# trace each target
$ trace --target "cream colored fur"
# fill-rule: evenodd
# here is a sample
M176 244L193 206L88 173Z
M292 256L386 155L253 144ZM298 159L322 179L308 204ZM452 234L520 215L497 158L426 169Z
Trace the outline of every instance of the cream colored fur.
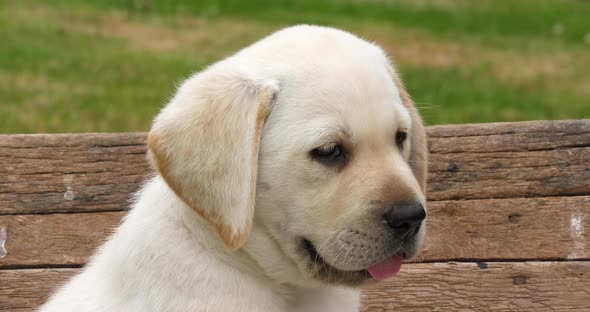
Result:
M426 154L424 127L384 52L377 46L337 29L312 26L296 26L278 32L189 78L155 120L148 139L149 159L157 173L138 193L132 209L114 235L106 242L83 270L63 287L40 310L44 312L250 311L358 311L360 303L359 287L372 281L363 279L359 272L391 255L392 242L379 218L389 204L413 200L425 204ZM342 143L347 153L347 161L333 166L312 159L310 150L335 142ZM330 266L315 263L301 243L304 238L310 240ZM418 252L425 231L423 226L417 235L403 247L409 258ZM406 131L409 137L402 147L395 144L397 131Z

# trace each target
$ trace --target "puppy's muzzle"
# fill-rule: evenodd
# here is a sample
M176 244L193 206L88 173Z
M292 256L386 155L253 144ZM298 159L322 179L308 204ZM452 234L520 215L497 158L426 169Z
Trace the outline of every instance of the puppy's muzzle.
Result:
M414 235L418 232L424 219L425 219L426 215L425 209L421 203L401 203L397 204L394 204L384 216L385 221L394 231L397 237L406 237Z

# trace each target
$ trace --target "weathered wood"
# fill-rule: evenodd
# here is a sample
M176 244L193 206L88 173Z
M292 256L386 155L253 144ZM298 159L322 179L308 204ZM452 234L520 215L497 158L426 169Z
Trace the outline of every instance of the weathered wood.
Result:
M21 312L25 312L32 311L46 301L50 294L58 287L63 284L72 276L80 270L76 269L29 269L27 270L0 270L0 311Z
M471 124L444 125L432 126L428 127L428 136L432 138L473 138L476 146L481 148L480 144L475 137L482 136L491 138L482 151L489 147L489 151L519 151L542 150L587 145L590 132L590 119L581 119L579 120L559 120L551 121L547 120L516 122L506 122ZM451 152L461 150L470 150L467 144L462 144L461 146L457 145L446 146L442 145L430 148L437 152ZM547 136L554 138L562 138L562 140L547 140ZM497 140L501 135L510 137ZM507 139L511 140L511 144L505 145ZM586 141L579 141L580 136L584 137Z
M400 275L389 282L374 289L366 290L363 302L363 311L368 312L395 311L535 311L590 311L590 262L526 262L524 263L453 263L418 264L404 266Z
M434 126L428 128L429 144L431 155L429 188L429 200L481 198L499 198L545 196L584 195L590 194L590 131L590 119L569 121L533 121L529 122Z
M85 264L101 243L105 241L119 223L124 212L102 212L100 213L54 214L46 215L10 215L0 216L0 229L4 228L6 233L5 256L0 259L0 268L21 267L66 266L77 266Z
M503 199L448 201L433 202L430 204L425 248L419 260L428 261L442 261L462 259L487 260L568 259L590 259L590 251L585 241L590 241L590 232L582 230L590 228L590 196L579 197L557 197L522 199Z
M590 239L590 231L582 230L590 228L590 195L579 197L560 197L525 199L505 199L448 201L434 202L429 205L428 233L424 251L419 261L444 261L462 259L482 260L523 259L590 259L590 253L585 243ZM100 213L56 214L44 215L10 215L0 216L0 228L6 228L6 256L0 259L0 267L28 267L78 265L84 264L100 243L104 241L123 216L123 212L106 212Z
M363 303L363 312L398 311L570 311L585 311L590 309L590 262L533 262L517 263L449 263L415 264L404 265L400 274L391 281L365 291ZM61 284L78 270L75 269L29 269L0 271L0 311L31 311L43 302L52 289Z
M590 144L589 147L580 147L543 151L519 152L477 152L442 154L433 153L430 162L429 200L467 199L490 198L515 198L522 197L590 195Z
M70 211L108 211L125 209L132 193L136 191L141 181L145 179L148 168L145 158L145 133L128 133L123 134L21 135L0 135L0 214L32 213Z
M430 200L506 198L576 195L590 195L590 119L575 121L549 121L428 127L429 145L431 150L430 175L428 196ZM112 211L125 209L131 193L137 190L139 184L149 172L145 160L145 133L125 134L20 135L0 135L0 214L16 214L73 211Z

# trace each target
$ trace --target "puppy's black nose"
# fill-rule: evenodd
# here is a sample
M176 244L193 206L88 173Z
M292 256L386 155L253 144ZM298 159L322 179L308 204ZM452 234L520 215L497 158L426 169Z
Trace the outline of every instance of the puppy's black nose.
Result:
M408 235L415 234L420 229L421 223L426 218L426 213L421 203L402 203L398 204L395 204L385 216L385 218L390 227L393 228L397 235Z

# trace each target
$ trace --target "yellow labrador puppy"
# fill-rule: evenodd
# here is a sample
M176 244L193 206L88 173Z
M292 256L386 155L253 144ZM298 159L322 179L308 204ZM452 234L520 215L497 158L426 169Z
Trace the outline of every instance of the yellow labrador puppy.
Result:
M403 261L416 255L424 236L426 163L425 132L419 116L382 48L340 30L313 26L296 26L279 31L188 79L155 120L148 138L149 159L158 174L139 191L132 210L110 240L102 247L83 271L60 290L40 310L45 312L154 311L359 311L361 286L393 277L399 271Z

